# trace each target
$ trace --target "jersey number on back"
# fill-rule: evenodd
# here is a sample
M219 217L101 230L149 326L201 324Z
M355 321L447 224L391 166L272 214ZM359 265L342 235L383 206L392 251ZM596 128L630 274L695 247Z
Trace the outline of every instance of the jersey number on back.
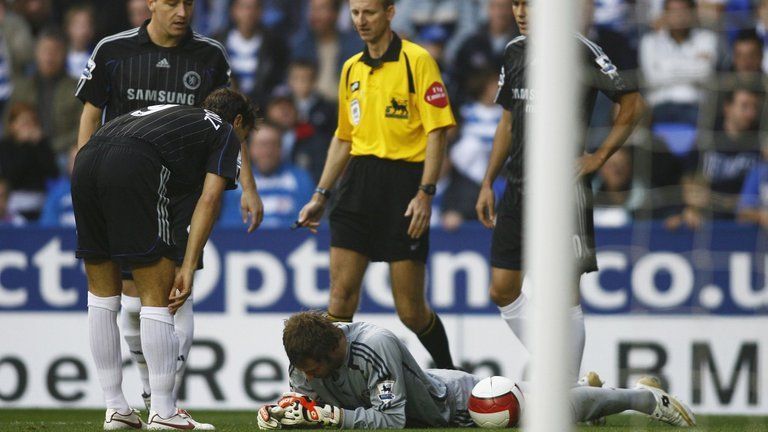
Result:
M203 110L205 111L205 115L204 119L210 122L216 131L219 129L222 123L222 119L215 113L208 110Z
M149 106L129 113L133 116L138 117L146 116L162 110L164 110L178 105L174 104L167 104L163 105L155 105Z

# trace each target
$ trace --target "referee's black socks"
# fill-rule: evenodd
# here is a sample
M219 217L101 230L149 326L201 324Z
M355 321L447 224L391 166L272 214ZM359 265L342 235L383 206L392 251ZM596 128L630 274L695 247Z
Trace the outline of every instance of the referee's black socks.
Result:
M437 368L442 369L455 369L449 348L447 336L443 325L438 315L433 310L430 321L425 329L417 333L418 339L431 355Z

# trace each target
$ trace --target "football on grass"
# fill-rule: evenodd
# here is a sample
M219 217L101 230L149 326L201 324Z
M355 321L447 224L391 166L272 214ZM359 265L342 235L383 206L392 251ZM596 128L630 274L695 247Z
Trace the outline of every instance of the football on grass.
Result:
M517 426L521 413L522 393L512 380L499 376L494 376L483 379L474 386L468 404L468 409L472 418L477 425L483 428L503 428Z

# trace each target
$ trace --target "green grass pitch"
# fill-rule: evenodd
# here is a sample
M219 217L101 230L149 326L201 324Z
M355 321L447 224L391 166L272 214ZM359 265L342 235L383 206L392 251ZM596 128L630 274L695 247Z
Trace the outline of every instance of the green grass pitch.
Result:
M104 412L99 410L39 410L17 409L0 409L0 431L54 431L91 432L100 431ZM768 417L730 416L698 416L700 426L689 431L716 432L768 432ZM214 424L219 432L252 432L257 430L255 419L255 411L195 411L191 412L196 419ZM633 431L655 431L674 430L669 426L653 422L639 415L621 415L609 418L606 426L594 427L579 426L578 431L620 432ZM429 429L430 432L434 432L439 429ZM455 431L458 429L444 429L448 431Z

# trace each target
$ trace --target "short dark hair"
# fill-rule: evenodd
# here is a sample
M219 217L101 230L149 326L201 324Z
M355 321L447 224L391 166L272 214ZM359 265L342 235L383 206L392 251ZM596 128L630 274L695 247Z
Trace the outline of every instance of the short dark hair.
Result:
M208 95L200 107L209 110L217 114L225 121L232 123L238 114L242 115L243 119L243 125L247 127L255 128L257 124L257 118L258 108L253 105L246 96L236 91L226 88L220 88Z
M753 42L757 44L762 51L763 45L763 41L757 33L755 29L746 29L739 32L734 40L733 44L734 46L738 43L745 42Z
M283 332L283 343L290 365L300 365L309 359L319 362L328 361L332 352L337 348L344 332L332 322L329 318L319 311L306 311L294 314L286 320Z
M289 65L289 69L294 68L299 68L310 69L313 73L314 76L317 76L318 66L316 62L308 59L298 59L293 61Z
M676 1L681 1L687 4L691 10L696 8L696 1L694 0L664 0L664 10L666 10L671 2Z
M734 88L726 93L724 99L724 104L730 104L734 102L736 94L742 92L747 93L759 99L761 97L760 93L753 89L747 86L743 85L739 85Z

